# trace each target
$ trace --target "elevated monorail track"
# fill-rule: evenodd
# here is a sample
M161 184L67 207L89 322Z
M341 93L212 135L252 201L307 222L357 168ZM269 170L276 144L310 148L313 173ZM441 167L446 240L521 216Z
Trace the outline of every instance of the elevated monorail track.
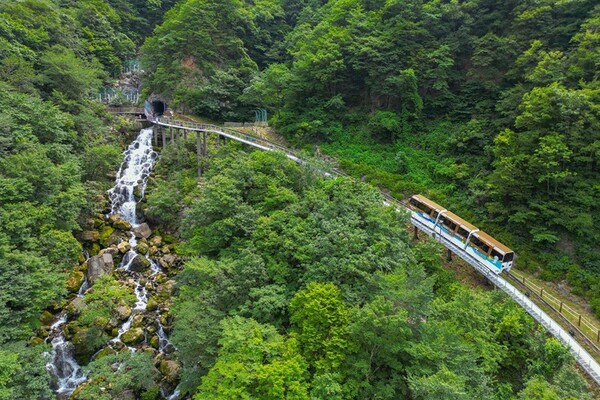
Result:
M561 342L567 346L581 368L600 386L600 364L563 327L519 290L500 275L495 274L474 257L439 233L435 232L416 218L411 214L410 221L416 228L437 240L453 253L457 255L483 275L498 288L507 294L532 316L542 326L551 334ZM171 118L157 117L147 112L147 119L154 124L159 126L196 132L202 132L213 133L265 151L281 151L290 159L299 163L307 163L295 151L256 136L216 125L182 121ZM394 207L399 211L403 212L410 211L406 203L394 198L386 193L382 192L386 204ZM327 176L336 176L347 177L349 176L335 169L330 172L322 172Z

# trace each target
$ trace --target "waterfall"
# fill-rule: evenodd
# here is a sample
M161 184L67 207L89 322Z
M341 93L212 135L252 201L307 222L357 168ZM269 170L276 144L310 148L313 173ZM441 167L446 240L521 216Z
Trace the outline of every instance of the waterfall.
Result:
M62 313L54 324L52 324L49 335L46 341L51 339L52 351L45 354L48 359L46 366L47 371L54 377L54 384L57 394L62 395L69 395L81 384L87 380L81 368L75 360L73 345L65 339L62 329L62 325L67 322L67 317L66 313Z
M153 168L157 155L152 146L152 129L143 129L135 141L131 143L124 153L124 159L118 171L115 186L107 192L111 202L111 214L117 214L132 225L130 233L130 250L124 255L119 268L125 270L134 277L136 284L134 291L137 299L130 318L119 328L119 335L111 341L112 344L120 342L123 334L130 330L133 319L138 314L146 310L148 299L148 292L139 274L132 272L129 268L137 255L137 241L134 229L139 226L140 222L137 215L137 205L144 195L149 175ZM156 262L145 256L152 265ZM131 352L136 350L130 347Z
M131 250L125 254L119 267L129 272L136 281L135 293L137 301L130 317L119 329L118 336L110 341L108 345L119 342L122 335L130 329L135 315L146 310L148 299L148 292L139 274L129 271L129 266L137 254L135 250L137 246L137 240L133 229L139 226L139 222L137 214L137 203L143 198L148 178L156 160L158 154L152 150L152 129L143 129L137 137L129 146L124 153L124 157L117 174L115 186L107 192L111 203L111 214L118 214L133 226L130 235ZM56 393L62 396L68 396L80 385L85 382L87 378L73 356L73 345L65 339L62 326L67 322L67 314L63 312L52 326L47 341L51 340L52 351L47 354L48 360L46 367L48 371L54 378ZM162 346L159 351L164 352L168 341L161 324L157 321L159 327ZM146 255L154 275L161 271L157 262ZM82 298L89 287L87 276L77 294ZM178 394L174 393L168 398L178 398ZM135 347L130 347L129 351L136 351ZM90 258L88 253L85 258Z
M115 186L108 192L111 203L111 214L119 214L134 227L138 226L137 209L137 202L143 198L146 187L148 177L153 168L157 153L153 151L152 144L153 129L143 129L135 140L124 153L124 159L119 169ZM139 190L139 199L136 200L135 188ZM132 248L136 244L132 243ZM135 242L135 234L133 238Z

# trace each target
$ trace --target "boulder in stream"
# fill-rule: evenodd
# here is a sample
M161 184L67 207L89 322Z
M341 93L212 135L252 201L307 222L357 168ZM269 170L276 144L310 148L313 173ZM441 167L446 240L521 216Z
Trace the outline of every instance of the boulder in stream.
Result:
M69 292L74 293L78 292L78 291L82 285L84 280L84 273L81 271L73 271L71 275L69 277L67 281L67 288Z
M100 255L94 256L89 259L88 264L87 274L90 285L93 285L96 279L103 275L107 274L111 274L113 272L114 264L112 255L109 253L105 253Z
M132 308L126 305L122 305L117 307L116 307L114 311L118 319L122 321L128 319L132 312Z
M151 236L152 232L150 228L147 223L143 223L138 226L132 229L134 233L137 238L143 238L147 239Z
M117 229L121 230L128 231L131 229L131 224L122 218L122 216L118 214L112 214L109 219L112 226Z
M120 253L126 253L130 250L131 246L129 242L127 241L121 241L117 246Z
M161 374L165 376L165 380L168 382L174 382L177 378L181 370L181 366L178 362L171 360L161 360L159 366L159 370Z
M141 255L137 254L133 260L132 260L130 265L129 268L130 271L138 272L142 272L146 270L150 267L151 263L147 258Z
M121 335L121 341L127 345L132 346L141 343L144 339L145 338L144 334L144 330L141 328L133 328Z

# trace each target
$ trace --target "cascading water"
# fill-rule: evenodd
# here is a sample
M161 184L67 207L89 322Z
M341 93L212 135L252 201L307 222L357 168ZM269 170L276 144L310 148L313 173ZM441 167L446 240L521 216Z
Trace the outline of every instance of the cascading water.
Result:
M126 271L133 277L135 284L136 303L129 318L119 328L117 336L108 343L109 347L121 341L121 336L131 329L135 316L145 311L148 303L148 292L142 275L130 270L130 266L138 254L136 250L138 244L134 228L141 226L137 214L137 204L143 198L149 174L152 170L158 154L152 149L152 129L143 129L134 141L124 153L124 158L117 174L116 184L108 193L111 204L111 215L117 214L132 225L129 243L131 248L123 257L119 268ZM52 326L47 341L51 340L52 350L47 356L49 360L46 367L54 379L57 394L61 396L68 396L81 384L85 382L87 378L73 356L73 345L65 339L62 325L67 322L67 314L63 312ZM159 338L159 352L164 353L172 347L160 321L159 309L157 311L157 334ZM150 262L152 276L156 276L161 270L158 261L151 259L147 253L144 257ZM78 292L78 297L83 297L89 286L87 276ZM177 389L169 395L163 387L164 398L179 399L179 393ZM135 351L135 347L128 347L130 351Z
M137 210L137 202L143 198L146 187L148 177L153 168L157 153L153 151L152 144L152 129L143 129L137 138L128 148L124 154L124 159L117 174L117 178L116 185L108 192L111 203L111 214L119 214L134 227L138 225ZM136 187L139 191L139 199L136 200Z
M134 290L137 301L128 320L120 327L118 336L111 341L113 343L120 342L122 335L131 329L132 322L135 316L146 309L148 300L148 293L146 287L142 284L140 275L130 271L130 266L138 255L136 249L138 244L134 230L139 224L137 213L137 204L144 196L148 177L153 167L157 156L152 147L152 129L143 129L135 140L124 153L124 159L118 172L115 186L108 192L111 203L111 214L117 214L132 225L129 242L130 250L124 255L119 268L129 272L134 277L136 285ZM144 257L153 265L157 264L146 255ZM134 347L129 349L135 351Z
M65 339L62 330L62 325L67 322L67 317L66 313L62 313L54 324L51 326L50 333L46 341L51 339L52 351L48 355L49 360L46 365L48 372L54 376L55 380L54 384L58 395L70 395L79 385L87 380L87 378L74 358L73 349L73 345Z

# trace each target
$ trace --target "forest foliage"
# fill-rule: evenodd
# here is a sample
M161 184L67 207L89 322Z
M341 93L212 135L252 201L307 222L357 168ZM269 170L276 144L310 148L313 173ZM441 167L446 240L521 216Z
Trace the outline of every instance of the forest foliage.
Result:
M388 190L400 198L420 191L490 232L518 251L518 265L536 272L541 267L543 279L566 280L576 294L584 294L600 316L600 259L598 255L600 217L600 110L600 9L596 1L514 0L431 1L423 0L283 0L241 1L189 0L180 2L165 17L165 22L146 40L142 50L148 71L147 90L166 94L175 107L218 120L253 120L255 108L268 108L272 125L295 145L316 145L337 158L346 171Z
M74 236L89 216L102 210L104 206L103 194L110 184L107 174L114 172L121 158L120 138L106 128L108 117L101 106L90 100L103 83L121 74L123 62L135 56L136 48L162 15L161 2L88 0L80 1L26 0L22 1L0 1L0 174L0 312L0 399L43 399L52 397L42 352L48 350L46 345L32 346L28 341L41 326L40 315L45 308L59 307L67 294L67 278L82 254L81 246Z
M174 302L175 324L171 337L183 366L180 389L198 399L461 399L533 399L543 392L546 399L589 399L585 382L578 376L566 347L548 335L515 303L498 291L471 290L461 285L441 263L441 250L434 242L412 242L406 228L407 216L383 204L382 196L370 185L346 178L325 179L309 166L300 166L281 154L265 152L243 153L235 143L211 150L211 158L204 161L204 174L201 185L187 183L197 179L193 138L185 146L170 144L162 153L144 208L153 221L170 221L184 239L177 251L190 257L177 277L178 292ZM165 207L167 198L177 202L178 207Z

